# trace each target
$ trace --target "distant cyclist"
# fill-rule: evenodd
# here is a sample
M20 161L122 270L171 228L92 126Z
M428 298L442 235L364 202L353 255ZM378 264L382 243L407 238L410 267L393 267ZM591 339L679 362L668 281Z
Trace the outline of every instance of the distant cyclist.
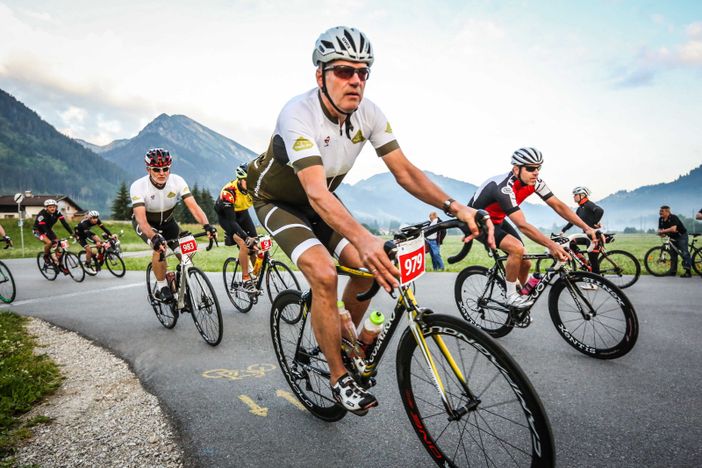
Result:
M595 239L595 231L569 209L567 205L557 198L539 177L543 159L542 153L534 148L520 148L513 153L511 160L513 168L510 172L490 178L479 187L467 205L474 208L487 210L495 226L495 241L498 247L509 255L505 265L505 277L507 292L507 303L514 308L527 308L533 304L533 300L519 294L517 290L517 280L525 286L530 278L529 273L531 262L523 258L525 247L517 231L505 218L509 217L519 230L532 240L549 249L552 255L563 262L570 258L564 248L544 235L535 227L527 222L525 217L519 206L526 198L535 193L558 214L567 221L579 227L593 239ZM478 240L483 241L482 235Z
M44 258L45 262L50 263L55 260L50 257L50 251L53 244L57 242L57 237L53 230L53 226L59 220L68 233L72 236L73 232L72 228L58 209L58 202L53 199L47 199L44 203L44 207L37 215L33 227L33 233L35 237L44 243Z
M672 244L676 246L680 251L682 256L682 262L684 271L679 277L686 278L691 278L691 259L688 244L688 233L686 228L678 216L671 214L670 206L664 205L660 207L659 214L658 236L668 236ZM678 259L677 253L673 251L671 256L674 267L669 274L674 277L677 271Z
M256 230L248 209L252 207L253 203L251 196L248 192L246 179L248 164L241 164L235 171L236 178L227 183L221 190L219 196L215 202L214 208L218 216L219 223L225 232L225 246L239 245L239 262L241 266L243 286L248 291L255 291L255 287L249 273L249 259L250 253L249 249L253 247L255 243Z
M268 150L249 165L248 185L252 193L256 214L264 227L303 273L313 292L311 320L315 336L328 362L332 392L337 402L347 409L361 414L378 403L376 398L358 385L345 369L341 357L339 316L336 305L338 280L333 257L337 257L340 264L352 267L367 267L381 286L389 291L396 286L399 273L384 251L384 240L374 236L353 217L334 193L354 163L365 144L369 142L401 186L417 198L465 221L474 233L479 233L474 220L475 210L453 200L405 157L385 116L378 106L363 96L374 58L373 48L366 35L354 28L339 26L326 31L317 39L312 58L315 67L316 87L290 100L280 112ZM350 278L342 297L357 326L362 319L370 302L359 302L355 296L369 287L371 283L368 279Z
M104 225L100 219L99 212L95 210L92 210L87 213L85 217L75 228L75 236L79 244L84 248L86 255L85 263L91 266L92 256L92 251L91 246L88 241L91 239L99 250L103 246L99 236L92 232L91 228L96 227L100 227L107 235L112 237L113 235Z
M148 175L139 179L131 185L130 190L133 211L132 224L137 233L154 251L152 258L152 268L157 281L156 297L164 301L171 301L173 296L166 280L167 263L160 260L160 253L166 251L166 239L171 240L176 239L181 231L173 216L176 205L181 199L198 223L202 224L209 237L216 236L216 228L210 225L206 215L197 203L183 178L175 174L170 174L172 158L167 150L160 148L149 149L144 158ZM178 241L172 241L167 246L179 253Z
M574 188L572 192L574 200L578 205L576 211L576 215L582 219L588 226L594 229L601 229L600 221L605 211L589 199L591 192L587 187L579 186ZM593 272L599 274L598 252L594 252L588 252L589 262ZM574 224L569 221L562 229L559 235L563 236ZM577 239L575 244L590 246L590 241L585 239Z

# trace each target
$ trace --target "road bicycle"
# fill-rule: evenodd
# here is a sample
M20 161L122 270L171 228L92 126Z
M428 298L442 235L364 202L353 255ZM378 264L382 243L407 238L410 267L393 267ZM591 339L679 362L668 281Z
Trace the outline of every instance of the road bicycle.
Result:
M4 303L9 303L13 302L16 296L16 288L14 279L8 267L4 262L0 261L0 301ZM12 243L8 236L5 240L6 244L5 249L12 247Z
M675 275L677 268L677 259L683 255L678 247L672 243L669 236L663 236L663 244L652 248L647 251L644 257L644 262L646 269L651 275L659 277L671 275ZM702 248L695 246L695 244L698 236L702 235L701 233L690 234L693 239L688 245L692 267L697 274L702 275Z
M184 313L191 313L196 328L206 343L212 346L218 345L221 341L223 333L223 326L220 306L212 284L203 271L194 266L193 258L198 248L195 238L206 236L206 231L193 235L188 232L181 232L177 239L166 240L167 243L178 242L179 248L165 256L161 252L161 261L175 254L179 262L176 266L174 271L167 272L166 276L173 295L173 300L165 301L155 296L157 288L156 278L152 271L151 263L146 267L147 297L160 323L167 329L172 329L176 324L180 315ZM207 247L208 252L212 247L215 239L211 238Z
M395 362L399 391L407 415L420 441L433 460L440 466L553 466L555 462L553 437L545 410L534 388L517 363L499 344L482 331L462 320L420 307L407 281L402 280L395 307L364 360L347 353L350 344L343 340L342 357L349 372L360 386L367 388L375 385L380 363L392 337L400 327L404 316L408 324L399 340ZM270 323L274 349L284 377L299 400L314 416L326 421L338 421L348 412L333 399L329 384L330 372L324 356L315 338L311 325L312 291L287 290L278 295L273 303ZM450 219L428 227L426 223L404 228L386 248L392 258L397 256L401 273L424 270L424 236L438 229L458 227L467 230L465 224ZM336 266L339 274L363 278L374 278L367 270ZM370 300L380 288L375 281L368 291L357 296L360 301Z
M67 250L70 242L66 239L59 239L52 243L49 255L49 261L47 262L43 251L38 253L36 259L38 268L40 272L48 281L54 281L59 273L70 276L75 282L82 282L85 277L85 273L77 255Z
M616 234L603 234L604 243L593 243L585 233L577 233L564 237L551 233L551 239L560 243L568 242L571 253L571 257L569 261L569 267L573 270L594 271L586 253L598 253L597 261L599 266L599 275L609 280L621 289L629 287L636 283L640 276L641 270L640 262L631 253L621 250L607 250L605 245L614 242ZM535 271L539 273L554 266L557 261L553 258L536 260ZM589 242L586 252L581 251L577 243L578 239Z
M286 289L301 289L299 284L292 270L284 263L273 259L270 251L272 243L269 236L256 236L256 259L253 265L249 266L249 273L254 286L254 291L247 291L244 287L241 267L238 257L230 257L225 260L222 271L225 290L230 300L237 310L243 313L247 313L257 303L259 298L263 293L263 282L265 277L265 288L271 304L277 294Z
M547 269L528 295L536 303L547 287L551 286L548 299L548 306L550 317L559 334L568 344L585 355L600 359L613 359L626 355L634 346L638 336L638 319L633 305L623 291L607 279L587 271L572 271L566 262L557 261L553 267ZM489 256L493 258L494 264L490 269L480 266L468 266L458 274L454 286L454 297L461 315L468 321L478 326L492 336L498 338L506 335L515 328L526 328L532 323L531 306L520 310L507 305L504 263L507 257L486 246ZM526 254L524 259L550 261L552 257L548 254ZM457 255L448 259L450 264L461 260L465 249ZM562 245L566 250L570 250L567 242Z
M115 277L123 277L126 272L125 264L121 256L120 241L116 238L111 237L104 233L102 237L106 240L99 249L94 244L89 246L94 250L90 262L86 262L86 252L83 250L79 252L78 257L87 275L95 277L104 265Z

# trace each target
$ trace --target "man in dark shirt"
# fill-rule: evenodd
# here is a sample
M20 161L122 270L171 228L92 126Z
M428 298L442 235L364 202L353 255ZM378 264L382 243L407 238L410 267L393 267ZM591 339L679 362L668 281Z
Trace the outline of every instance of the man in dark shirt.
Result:
M594 229L598 229L601 227L600 223L604 210L589 199L591 192L586 186L579 186L574 188L572 192L574 201L578 204L576 215L582 219L587 225ZM597 252L588 252L589 261L593 272L597 274L600 272ZM577 239L575 243L589 246L591 240L585 239ZM573 226L569 221L562 229L560 233L561 236Z
M111 232L104 226L99 216L99 211L91 210L87 212L86 217L75 227L75 236L77 241L85 250L86 255L85 264L89 267L93 267L92 256L92 250L88 241L92 241L99 250L102 246L102 243L100 239L95 233L91 231L91 227L99 227L109 236L113 236Z
M681 251L683 260L683 267L685 271L681 276L687 278L691 277L691 261L688 246L688 240L687 229L676 215L670 213L670 206L664 205L660 208L659 215L660 213L658 235L662 236L666 235L670 237L672 243ZM675 276L677 269L677 253L673 251L672 256L673 268L671 272L671 276Z
M35 237L44 243L44 260L50 263L51 259L49 257L51 247L54 242L57 242L57 237L53 230L53 226L59 220L69 234L73 236L73 230L59 210L57 201L53 199L47 199L44 203L45 208L38 213L33 226L33 233Z
M696 215L696 220L702 220L702 209L700 209L698 213Z

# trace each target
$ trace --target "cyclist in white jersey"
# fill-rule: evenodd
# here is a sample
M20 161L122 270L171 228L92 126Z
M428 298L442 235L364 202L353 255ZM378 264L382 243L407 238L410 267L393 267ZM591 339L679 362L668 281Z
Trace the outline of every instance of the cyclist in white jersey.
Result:
M202 224L209 237L216 236L216 229L209 224L207 217L196 201L183 178L175 174L170 174L172 159L168 151L160 147L148 151L145 156L147 175L134 182L130 188L130 195L133 211L132 224L139 236L153 248L152 268L157 280L156 296L165 301L170 301L173 297L166 280L166 262L160 260L160 253L166 251L166 239L171 240L178 238L180 229L173 216L176 205L181 199L198 223ZM175 251L179 248L176 241L168 243L168 247Z
M328 361L332 391L336 400L348 410L361 414L378 403L375 397L357 385L344 367L340 353L339 319L336 305L338 280L332 255L344 266L368 268L380 285L389 291L398 285L398 272L383 250L384 240L374 236L355 220L333 192L353 165L365 142L369 141L400 185L417 198L466 222L475 236L479 232L474 221L475 210L457 202L427 178L424 173L408 161L396 140L385 116L375 104L362 97L374 58L371 44L363 33L354 28L334 27L323 33L317 40L313 54L317 87L293 99L285 105L279 116L268 150L250 164L247 179L257 215L263 226L301 270L313 290L312 325L317 340ZM356 295L371 286L367 279L351 278L347 284L342 297L357 326L369 305L356 300Z

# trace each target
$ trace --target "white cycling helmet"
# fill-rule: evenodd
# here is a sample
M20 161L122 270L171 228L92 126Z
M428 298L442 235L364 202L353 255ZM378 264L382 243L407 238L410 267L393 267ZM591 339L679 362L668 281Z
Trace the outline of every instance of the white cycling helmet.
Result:
M522 166L527 165L541 165L543 162L543 158L542 153L538 150L532 147L526 147L516 150L512 155L512 160L511 158L512 165Z
M318 67L320 63L325 64L335 60L343 60L366 63L369 67L373 64L374 58L373 49L371 44L367 37L360 31L354 28L342 26L338 26L329 29L320 35L315 44L315 48L313 54L313 64Z
M93 218L99 218L99 212L95 210L90 210L89 212L88 210L87 216Z
M583 186L577 186L572 190L572 194L575 195L579 194L588 197L590 196L591 192L587 187Z
M52 206L58 206L58 202L56 200L52 199L47 199L46 201L45 199L44 205L45 207Z

